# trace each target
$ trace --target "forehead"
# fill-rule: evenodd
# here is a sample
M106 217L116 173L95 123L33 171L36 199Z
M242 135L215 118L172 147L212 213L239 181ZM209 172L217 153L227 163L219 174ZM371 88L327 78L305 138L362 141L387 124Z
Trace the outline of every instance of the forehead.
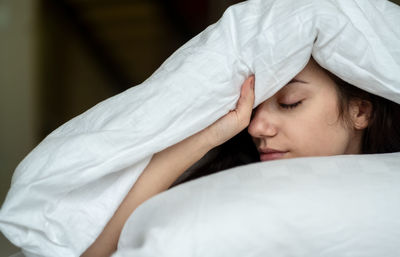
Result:
M317 89L337 87L335 83L327 71L321 67L311 58L310 60L303 70L298 73L286 86L281 89L278 93L282 91L282 92L290 90L309 90L314 88Z
M280 97L285 96L290 94L299 93L303 93L305 92L312 91L313 87L314 84L312 83L294 78L274 95L277 97Z
M305 79L312 80L320 80L324 81L327 80L331 80L331 79L327 71L320 66L312 57L307 64L307 65L293 78L299 80L308 81Z

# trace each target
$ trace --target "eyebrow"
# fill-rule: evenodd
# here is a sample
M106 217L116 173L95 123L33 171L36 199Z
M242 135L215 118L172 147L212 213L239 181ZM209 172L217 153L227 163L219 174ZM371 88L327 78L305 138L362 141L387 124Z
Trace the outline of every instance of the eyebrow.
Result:
M288 84L293 83L300 82L298 83L308 84L308 82L298 79L294 78L292 80L288 82Z

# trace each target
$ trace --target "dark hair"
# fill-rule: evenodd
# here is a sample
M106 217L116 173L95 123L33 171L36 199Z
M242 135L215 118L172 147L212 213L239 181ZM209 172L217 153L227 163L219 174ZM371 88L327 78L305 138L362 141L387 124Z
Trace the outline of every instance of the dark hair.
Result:
M215 148L208 153L198 162L190 168L181 176L174 183L171 187L204 176L234 167L260 161L258 151L253 141L246 128L241 132L223 144Z
M396 152L400 151L400 124L399 120L400 116L400 105L387 99L367 92L346 82L328 71L327 71L330 76L337 86L337 89L339 101L339 115L346 123L350 122L349 111L350 102L357 99L358 100L367 101L371 103L372 109L367 128L364 131L361 144L361 154L386 153Z
M335 82L339 101L339 117L347 124L352 121L349 116L349 108L351 100L359 99L370 102L372 106L372 112L370 116L369 123L363 134L361 148L361 154L385 153L400 152L400 105L384 98L367 92L348 83L326 70L325 70L334 82ZM260 161L258 152L251 138L246 129L220 146L214 149L182 175L172 186L173 186L210 174L237 166Z

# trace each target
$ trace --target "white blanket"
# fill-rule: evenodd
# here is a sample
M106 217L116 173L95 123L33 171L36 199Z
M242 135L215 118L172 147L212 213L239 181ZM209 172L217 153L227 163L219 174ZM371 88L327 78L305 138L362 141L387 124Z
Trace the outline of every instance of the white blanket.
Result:
M0 213L0 228L10 241L22 248L27 256L79 256L96 238L150 159L153 154L193 134L209 125L234 107L239 96L240 85L250 73L256 74L256 105L274 94L303 68L312 54L319 64L347 81L368 91L400 103L400 11L398 6L383 0L251 0L228 9L220 21L208 28L179 49L145 82L103 102L65 124L50 134L22 161L15 171L11 188Z

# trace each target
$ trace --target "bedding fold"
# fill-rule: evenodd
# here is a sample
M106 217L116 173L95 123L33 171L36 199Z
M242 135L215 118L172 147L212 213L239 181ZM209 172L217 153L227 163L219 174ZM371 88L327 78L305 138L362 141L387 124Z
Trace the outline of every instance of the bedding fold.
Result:
M350 83L400 104L400 7L385 0L249 0L229 8L218 22L212 25L184 45L168 58L154 74L141 84L102 102L58 128L45 138L16 168L10 190L0 212L0 230L11 242L22 248L26 256L78 256L96 239L127 193L154 154L203 129L235 107L242 83L249 74L255 74L256 106L279 90L304 67L312 55L320 65Z

